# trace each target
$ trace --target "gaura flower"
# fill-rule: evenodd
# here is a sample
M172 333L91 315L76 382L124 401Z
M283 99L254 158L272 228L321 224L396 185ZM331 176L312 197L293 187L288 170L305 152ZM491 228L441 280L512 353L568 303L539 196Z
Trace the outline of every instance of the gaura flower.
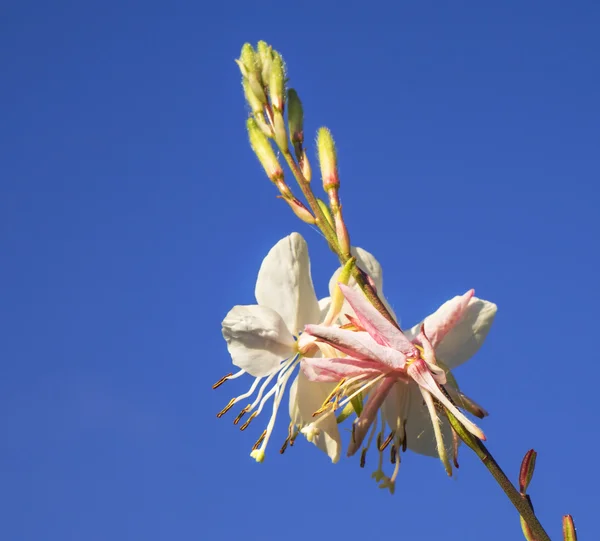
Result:
M372 426L371 434L361 456L361 466L376 429L375 421L382 409L382 427L377 444L380 455L380 465L374 476L378 481L383 480L382 487L393 489L400 462L399 448L411 447L423 423L421 401L424 402L434 432L437 452L450 475L451 470L442 433L442 424L438 416L434 399L452 413L475 436L485 440L483 432L460 411L448 395L452 393L462 407L467 403L475 408L456 388L449 394L450 385L443 387L450 379L436 358L443 356L448 366L456 366L474 354L486 336L495 315L496 307L491 303L475 298L472 290L447 302L421 324L405 334L379 313L367 300L361 292L340 284L340 288L356 316L354 323L356 330L310 325L305 328L307 333L347 355L338 357L303 359L302 368L310 381L339 383L320 411L345 406L355 396L369 397L364 409L353 425L348 455L353 455L359 449ZM392 442L392 461L395 465L394 474L389 479L381 471L381 452ZM383 427L386 422L392 433L383 442ZM420 401L415 395L417 391L422 396ZM417 447L418 452L426 451Z
M307 245L301 235L293 233L277 243L264 259L258 274L255 291L257 305L235 306L222 321L222 331L233 362L240 370L219 380L213 387L218 387L226 381L248 374L255 378L249 391L231 399L217 417L222 416L237 403L256 395L253 401L242 409L233 422L237 425L246 414L251 415L240 427L244 431L253 419L259 415L269 400L273 398L272 412L266 428L254 446L250 455L259 462L264 461L265 449L271 436L282 399L289 379L303 356L318 354L318 349L309 343L302 348L297 341L306 324L322 322L329 306L327 298L320 304L317 300L311 277ZM288 437L281 451L285 449L288 443L293 444L299 429L336 463L341 453L341 440L333 411L314 419L311 414L327 397L335 385L328 383L313 383L302 375L297 376L290 389L290 423Z

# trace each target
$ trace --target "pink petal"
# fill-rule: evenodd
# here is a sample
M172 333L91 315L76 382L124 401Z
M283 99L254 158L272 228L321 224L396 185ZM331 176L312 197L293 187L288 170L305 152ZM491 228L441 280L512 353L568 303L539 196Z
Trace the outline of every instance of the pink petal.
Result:
M467 430L480 439L485 440L485 436L483 432L463 414L458 410L439 388L428 368L426 362L420 359L411 363L406 371L420 387L428 391L437 399L464 425Z
M367 401L364 409L359 418L353 424L352 436L347 451L347 456L352 456L359 449L367 434L372 424L377 419L377 414L390 390L397 381L395 377L386 377L378 386L376 390L372 392Z
M402 369L405 364L406 358L403 353L389 347L383 346L379 344L366 332L357 332L324 325L306 325L305 332L320 339L342 352L357 359L378 361L384 365L381 369Z
M403 333L384 317L377 310L366 298L362 292L354 290L346 285L339 283L339 286L344 296L355 312L362 326L373 338L379 344L391 347L403 353L408 357L418 357L418 352L412 343L405 337Z
M301 364L301 368L309 380L323 382L339 382L341 379L365 374L366 375L370 374L377 375L381 373L380 364L369 361L355 359L347 357L341 358L319 358L303 358Z
M449 331L461 320L465 313L470 300L474 294L474 290L472 289L461 296L457 296L443 304L439 309L424 320L425 332L433 347L436 348Z

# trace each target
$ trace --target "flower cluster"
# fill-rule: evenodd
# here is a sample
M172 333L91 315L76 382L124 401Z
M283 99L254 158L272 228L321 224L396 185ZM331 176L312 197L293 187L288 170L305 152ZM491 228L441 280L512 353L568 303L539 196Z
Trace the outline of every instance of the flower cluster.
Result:
M451 474L449 455L456 457L456 439L441 408L445 407L456 416L471 433L483 439L483 432L459 410L465 410L479 417L487 415L484 410L460 391L450 370L466 361L478 350L489 330L496 312L495 304L474 297L472 290L447 302L416 326L404 332L377 311L343 269L336 271L330 284L331 296L318 301L314 290L306 241L297 233L293 233L277 243L266 256L259 271L255 291L257 304L234 307L223 320L222 329L232 361L240 370L221 379L215 386L245 374L254 378L248 391L231 399L220 413L219 418L237 404L246 400L233 422L244 430L272 400L269 420L250 454L259 462L263 461L285 391L289 385L289 430L281 451L301 433L337 463L341 455L342 445L338 424L356 413L347 450L348 457L360 450L361 466L365 464L367 450L375 443L379 466L373 475L380 485L393 491L402 451L408 449L422 454L439 457ZM382 271L377 259L364 250L355 247L353 260L382 296ZM390 477L383 472L383 454L389 446L394 469Z

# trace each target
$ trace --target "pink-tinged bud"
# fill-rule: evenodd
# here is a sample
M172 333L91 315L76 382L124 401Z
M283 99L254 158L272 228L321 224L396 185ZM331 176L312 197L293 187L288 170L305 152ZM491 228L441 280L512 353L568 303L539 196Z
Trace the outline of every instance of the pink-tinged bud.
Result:
M271 101L274 108L282 112L284 110L285 98L284 85L285 87L285 70L283 60L281 56L277 51L273 51L272 55L271 74L270 72L269 89Z
M520 470L519 481L520 493L525 494L530 483L534 472L537 453L532 449L526 453L523 459Z
M275 109L273 114L274 126L275 140L281 152L286 153L288 152L288 142L286 130L283 115L280 110Z
M268 176L271 181L276 182L283 180L283 170L277 159L274 151L269 141L258 125L254 118L247 119L247 127L250 144L252 148Z
M563 518L563 537L564 541L577 541L577 537L576 530L573 519L571 515L564 515Z
M312 225L316 223L316 219L312 214L301 201L294 197L291 199L286 199L284 198L289 205L296 216L306 223Z
M310 183L312 178L312 170L305 149L300 160L300 165L303 176L306 181Z
M287 93L288 113L288 127L290 134L290 139L295 151L296 158L299 162L302 156L304 136L303 131L303 107L297 93L294 89L289 89Z
M334 141L329 129L323 127L318 130L317 137L317 149L323 183L323 187L326 192L339 187L339 180L337 168L337 155Z
M338 212L334 214L334 218L336 233L338 240L339 247L341 251L346 257L350 257L350 241L348 231L342 217L341 207L339 207Z

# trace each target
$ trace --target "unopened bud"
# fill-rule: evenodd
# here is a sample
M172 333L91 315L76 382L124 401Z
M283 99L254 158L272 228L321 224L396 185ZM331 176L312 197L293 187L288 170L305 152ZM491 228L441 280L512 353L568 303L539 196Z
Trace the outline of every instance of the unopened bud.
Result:
M269 141L258 125L254 118L247 119L247 127L250 144L252 148L268 176L271 181L276 182L283 179L283 170L277 159L274 151Z
M323 183L324 190L327 192L332 189L337 189L339 186L339 181L337 167L337 157L335 145L333 138L329 129L323 127L318 130L317 137L317 145L318 155Z
M345 298L339 286L340 283L346 285L348 284L353 270L356 264L356 257L350 257L342 268L332 292L331 297L331 303L323 324L328 326L332 324L339 315L342 309Z
M248 81L250 91L254 94L261 104L266 104L267 100L264 91L260 67L259 62L259 58L250 44L246 43L242 48L240 59L236 60L244 78Z
M272 62L269 83L269 89L271 101L274 108L283 111L285 100L284 92L285 76L284 64L281 56L277 51L273 51L272 56Z
M294 147L296 158L299 162L301 160L304 137L303 130L303 107L297 93L294 89L289 89L287 93L288 113L288 127L290 134L290 141Z
M350 241L348 231L343 219L342 214L341 207L338 207L337 211L334 215L335 228L338 241L339 247L342 253L346 256L350 256Z
M306 181L310 183L312 176L312 170L305 149L300 160L300 165L303 176Z
M282 112L275 108L273 116L274 124L275 140L278 146L282 153L288 153L288 142L285 125Z
M257 54L260 59L261 71L261 77L263 82L267 84L270 82L270 77L272 61L272 48L267 43L263 41L259 41L257 45Z
M564 515L563 518L563 537L564 541L577 541L577 537L576 530L573 519L571 515Z
M289 205L296 216L306 223L312 225L316 223L316 219L312 214L301 201L294 197L292 199L288 199L284 198Z
M242 84L245 96L249 106L251 110L254 115L261 115L263 110L263 105L251 89L249 82L247 78L243 78Z
M535 465L537 454L532 448L526 454L523 459L520 470L519 481L520 493L525 494L530 483L534 473Z
M523 534L526 540L527 541L538 541L538 539L534 536L525 520L524 520L522 516L520 516L520 521Z
M317 202L322 212L332 228L334 227L334 222L329 208L325 202L319 198L317 198Z

